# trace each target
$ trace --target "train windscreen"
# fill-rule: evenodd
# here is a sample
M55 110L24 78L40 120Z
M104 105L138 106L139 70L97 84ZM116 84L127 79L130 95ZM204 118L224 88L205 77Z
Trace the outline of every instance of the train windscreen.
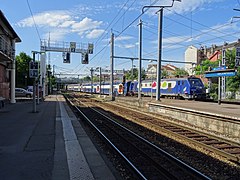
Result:
M203 85L202 81L199 79L193 78L195 79L189 79L189 81L192 87L200 87L198 86L202 87Z

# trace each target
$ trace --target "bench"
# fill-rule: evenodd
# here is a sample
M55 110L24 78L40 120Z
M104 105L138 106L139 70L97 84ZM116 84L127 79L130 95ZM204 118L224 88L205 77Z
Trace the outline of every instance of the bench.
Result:
M6 98L0 97L0 109L4 107L5 99Z

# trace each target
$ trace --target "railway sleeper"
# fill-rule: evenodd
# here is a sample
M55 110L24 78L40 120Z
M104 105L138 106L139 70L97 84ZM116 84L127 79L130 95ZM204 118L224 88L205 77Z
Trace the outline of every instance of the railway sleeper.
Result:
M203 141L201 142L207 145L218 145L222 143L216 140L205 140L207 141Z
M196 140L197 138L201 139L199 138L205 138L203 136L198 134L193 133L188 135L187 136L187 137L192 138Z

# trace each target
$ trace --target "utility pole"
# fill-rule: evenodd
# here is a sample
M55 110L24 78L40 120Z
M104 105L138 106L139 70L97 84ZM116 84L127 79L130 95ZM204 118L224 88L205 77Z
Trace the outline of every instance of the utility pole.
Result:
M99 67L100 78L99 79L100 83L99 84L100 88L99 86L99 94L101 97L101 77L102 75L101 70L102 72L101 67Z
M158 13L159 15L159 21L158 25L159 23L158 30L158 54L157 71L157 82L156 99L157 101L160 100L160 95L161 97L160 93L161 83L161 67L162 51L162 27L163 11L163 6Z
M157 6L144 6L142 9L142 13L144 13L144 9L147 8L160 8L159 12L158 13L159 17L158 32L158 55L157 72L157 87L156 96L156 100L160 100L160 94L161 78L161 69L162 53L162 28L163 30L162 26L163 12L163 8L170 7L172 7L174 3L174 1L182 1L180 0L172 0L172 4L171 5Z
M131 59L132 63L131 78L132 82L133 80L133 63L134 59Z
M221 93L222 99L225 99L226 97L226 78L224 75L222 78L221 76L222 82L221 86L222 85ZM226 64L226 51L225 47L223 47L222 52L222 66L225 66Z
M113 75L114 67L114 33L112 33L111 36L111 48L110 63L110 69L111 73L110 78L110 98L112 102L114 100L113 89L113 83L114 79Z
M93 70L94 72L93 68L90 69L91 73L91 94L93 94Z
M141 100L141 89L142 91L141 83L142 85L141 80L141 75L142 77L141 73L142 65L142 59L141 61L142 57L142 21L140 18L139 23L139 64L138 79L138 100Z
M221 102L221 76L219 76L218 79L218 103L220 106ZM219 62L219 68L221 66L221 62Z

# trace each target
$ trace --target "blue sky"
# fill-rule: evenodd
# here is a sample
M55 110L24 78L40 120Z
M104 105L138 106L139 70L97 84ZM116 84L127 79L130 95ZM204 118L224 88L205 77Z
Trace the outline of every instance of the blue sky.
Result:
M40 51L40 39L46 39L50 38L52 42L63 42L94 43L94 52L90 57L90 61L88 65L81 65L81 54L71 54L71 63L67 64L63 62L61 53L55 53L51 52L48 60L51 65L55 65L55 69L57 73L66 73L89 74L91 67L95 68L100 66L104 68L108 68L110 61L110 47L109 43L111 31L115 34L115 56L119 56L138 57L138 19L134 21L141 13L143 6L152 5L167 5L172 3L172 0L118 0L114 1L110 0L104 0L100 1L94 0L83 1L69 0L43 0L39 1L33 0L0 0L0 8L22 41L16 45L16 54L23 52L31 56L31 50ZM198 47L205 46L209 47L213 44L220 45L226 42L235 42L240 36L240 19L232 17L240 16L240 11L234 11L233 8L240 8L240 0L183 0L180 2L175 1L173 8L164 8L163 27L163 51L162 58L166 60L172 60L182 62L184 61L184 53L187 47L191 45ZM158 17L156 14L158 8L151 8L140 17L143 22L143 58L152 58L157 59L157 51ZM131 69L131 60L115 59L114 66L115 69ZM146 68L149 62L144 61L142 65ZM138 62L134 60L134 65L138 66ZM184 66L180 64L173 64L179 66ZM36 23L33 22L33 16Z

